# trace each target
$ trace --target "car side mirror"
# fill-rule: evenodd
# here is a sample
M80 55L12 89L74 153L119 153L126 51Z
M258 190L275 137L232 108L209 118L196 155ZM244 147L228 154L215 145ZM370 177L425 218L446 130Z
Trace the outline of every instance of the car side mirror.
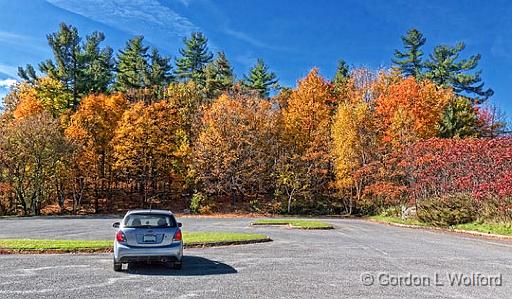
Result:
M115 223L114 222L112 226L114 227L112 228L119 228L120 226L120 222L116 222Z
M178 222L178 227L182 227L182 223L180 222Z

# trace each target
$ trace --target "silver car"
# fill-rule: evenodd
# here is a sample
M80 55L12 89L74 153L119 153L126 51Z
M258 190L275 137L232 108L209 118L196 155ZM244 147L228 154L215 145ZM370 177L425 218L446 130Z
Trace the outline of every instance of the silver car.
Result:
M114 245L114 271L121 271L123 262L127 264L134 262L162 262L171 266L175 269L181 269L182 265L183 247L181 224L177 222L174 216L170 211L160 210L134 210L128 212L124 217L121 223L117 222L112 225L116 230Z

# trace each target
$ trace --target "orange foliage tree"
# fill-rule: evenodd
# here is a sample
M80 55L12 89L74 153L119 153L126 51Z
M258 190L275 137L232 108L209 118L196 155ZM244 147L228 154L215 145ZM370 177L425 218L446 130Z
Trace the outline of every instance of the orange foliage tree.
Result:
M83 196L84 189L90 184L95 193L95 210L98 211L98 197L110 197L110 191L113 181L112 162L113 164L113 150L111 142L114 136L114 132L122 115L128 104L126 99L121 94L106 95L100 94L85 97L82 101L77 111L71 118L70 124L65 133L68 138L78 145L79 150L77 152L74 160L73 197L74 208L79 206Z
M286 197L287 205L286 211L291 212L293 203L298 200L302 200L301 206L313 208L322 204L314 201L328 195L328 186L332 179L331 163L329 150L331 142L330 131L331 117L334 111L335 98L333 86L319 75L317 69L313 69L306 77L299 82L297 88L290 93L285 108L282 113L283 128L282 133L282 151L280 155L276 173L277 195L282 195Z
M277 115L270 102L256 98L243 96L231 98L223 94L219 99L214 102L205 112L202 118L203 128L194 147L194 170L199 184L209 195L226 196L231 197L233 206L236 202L237 197L253 198L259 195L268 193L272 186L271 175L276 149L278 145L276 134L277 130Z
M443 112L453 95L451 89L440 88L430 81L426 80L417 82L413 77L409 77L390 84L383 90L380 93L376 100L375 107L376 116L379 120L379 128L382 134L384 142L396 145L401 145L413 142L420 139L435 137L437 133L437 126L440 121ZM381 75L380 81L390 80L385 75Z
M114 151L114 168L118 176L131 184L135 184L140 195L142 207L146 205L150 200L157 197L166 196L173 190L177 195L184 187L184 176L186 176L185 162L189 152L189 145L188 136L179 123L178 111L166 101L160 101L149 105L139 102L134 105L124 113L114 134L112 144Z

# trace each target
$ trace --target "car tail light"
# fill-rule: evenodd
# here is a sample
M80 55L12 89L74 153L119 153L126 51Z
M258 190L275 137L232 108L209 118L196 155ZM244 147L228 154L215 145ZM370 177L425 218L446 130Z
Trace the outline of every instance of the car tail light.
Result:
M118 231L116 234L116 240L119 242L126 242L126 238L123 232L122 231Z
M178 229L175 234L173 238L174 241L181 241L182 239L182 233L180 229Z

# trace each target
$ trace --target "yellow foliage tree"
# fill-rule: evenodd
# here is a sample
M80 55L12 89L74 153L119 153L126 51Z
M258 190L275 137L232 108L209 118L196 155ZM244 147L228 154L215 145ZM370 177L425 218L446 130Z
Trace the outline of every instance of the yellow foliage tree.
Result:
M277 173L278 194L284 194L287 198L287 210L291 213L291 206L296 199L302 199L304 206L312 207L316 205L313 199L327 196L328 185L331 180L332 175L330 159L330 137L331 117L336 101L333 86L319 75L317 69L313 69L307 76L298 83L298 87L289 94L287 105L282 114L284 128L282 138L285 151L281 155Z
M251 197L267 193L271 190L271 172L276 148L278 144L275 133L277 128L277 116L270 102L261 100L257 98L243 96L231 98L223 94L219 99L214 102L205 112L202 118L203 128L194 147L194 168L199 183L210 194L221 196L231 196L233 206L238 196Z
M149 105L139 102L135 104L123 114L122 118L115 132L112 142L114 151L115 169L120 176L136 184L141 196L141 206L145 206L152 197L158 196L158 192L162 190L166 192L183 190L186 171L185 163L189 153L189 142L187 134L180 125L178 112L168 101L161 101Z
M56 117L66 110L67 104L71 100L71 96L60 81L52 79L48 77L41 77L34 84L26 83L22 83L17 86L13 92L17 98L18 103L13 113L16 118L22 118L31 115L37 114L47 110L52 116Z
M114 132L122 115L128 104L127 100L120 94L107 95L100 94L96 95L89 95L83 99L77 111L71 118L69 127L65 131L66 136L72 140L79 148L75 157L74 198L74 204L79 207L84 187L89 183L93 184L98 193L103 193L107 192L107 197L110 196L109 190L113 180L112 174L113 150L110 143L114 136ZM95 194L95 209L98 210L98 197L106 194Z

